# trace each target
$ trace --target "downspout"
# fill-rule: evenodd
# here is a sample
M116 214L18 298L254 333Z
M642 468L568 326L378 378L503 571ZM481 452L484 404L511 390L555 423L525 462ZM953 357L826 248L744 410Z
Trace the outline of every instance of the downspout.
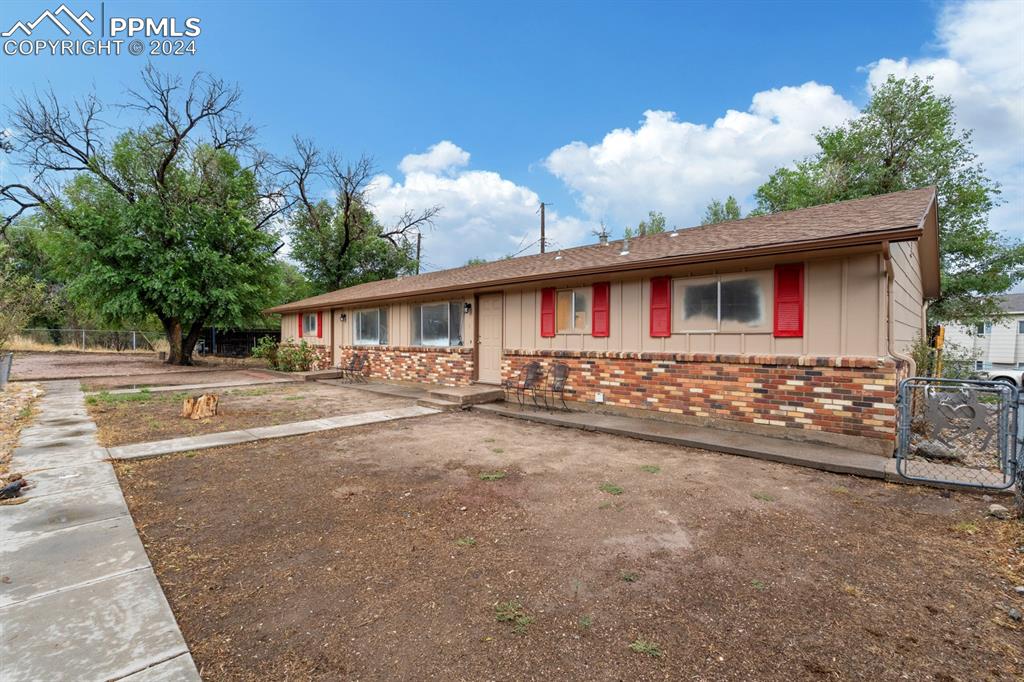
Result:
M886 298L887 338L887 350L890 356L908 363L909 376L916 376L916 363L912 357L895 349L894 344L894 320L892 312L893 308L893 293L894 274L889 241L883 241L883 259L886 277Z

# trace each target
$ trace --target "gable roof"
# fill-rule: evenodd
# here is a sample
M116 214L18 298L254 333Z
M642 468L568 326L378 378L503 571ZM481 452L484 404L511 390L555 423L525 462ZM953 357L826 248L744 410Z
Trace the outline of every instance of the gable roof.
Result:
M810 249L920 238L926 229L926 219L935 206L936 192L934 186L920 189L846 201L634 238L630 240L628 253L622 254L622 239L606 245L596 244L362 284L270 308L265 313L282 313L514 283L600 273L640 269L739 257L791 252ZM937 274L937 247L935 269Z
M1002 296L999 304L1001 309L1007 313L1024 313L1024 293L1015 293Z

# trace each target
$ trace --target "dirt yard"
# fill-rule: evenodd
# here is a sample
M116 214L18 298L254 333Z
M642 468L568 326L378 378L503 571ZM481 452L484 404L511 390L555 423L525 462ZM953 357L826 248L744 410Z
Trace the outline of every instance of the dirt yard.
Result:
M348 387L330 386L309 382L208 389L220 397L217 416L194 421L181 416L183 398L204 392L198 389L182 392L111 394L102 393L86 396L87 409L98 426L98 439L103 446L111 446L242 429L412 405L410 400L379 395Z
M1024 583L1024 534L1019 523L986 519L983 497L870 481L753 460L466 413L447 414L119 465L119 475L144 542L204 679L678 680L887 679L934 680L1020 679L1024 672L1024 626L1009 619L1006 608L1024 606L1012 587Z
M170 367L159 360L155 354L84 353L64 352L15 352L12 368L12 380L65 379L110 375L129 376L151 374L164 374L169 371L193 373L207 371L210 366L200 365L192 367Z
M89 392L127 388L140 388L184 384L205 384L241 380L249 380L256 381L280 378L281 375L258 369L218 369L216 365L203 369L200 374L192 371L166 371L150 374L89 378L82 381L83 390Z

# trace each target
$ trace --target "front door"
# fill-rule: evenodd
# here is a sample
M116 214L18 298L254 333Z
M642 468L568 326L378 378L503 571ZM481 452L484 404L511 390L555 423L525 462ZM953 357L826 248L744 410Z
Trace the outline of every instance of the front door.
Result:
M501 366L503 343L503 293L480 295L478 299L477 351L478 381L482 383L499 384L501 379Z

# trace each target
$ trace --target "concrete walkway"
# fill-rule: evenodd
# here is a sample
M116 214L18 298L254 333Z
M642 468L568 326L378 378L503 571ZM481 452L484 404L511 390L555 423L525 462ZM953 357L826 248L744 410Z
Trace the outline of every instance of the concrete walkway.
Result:
M111 459L122 460L144 459L172 453L220 447L242 443L307 434L316 432L440 413L436 409L419 406L398 408L310 420L256 428L215 433L200 436L179 438L111 447L106 451Z
M503 403L473 406L474 410L497 415L553 425L605 433L786 463L839 473L889 480L901 480L895 469L895 460L833 445L782 439L726 430L700 427L662 420L584 412L546 411Z
M12 471L24 472L34 487L25 493L29 501L17 506L0 506L0 680L11 682L46 680L200 680L194 663L139 538L105 450L96 444L96 427L87 414L78 381L49 382L40 403L41 413L34 425L22 431L19 447L13 452Z

